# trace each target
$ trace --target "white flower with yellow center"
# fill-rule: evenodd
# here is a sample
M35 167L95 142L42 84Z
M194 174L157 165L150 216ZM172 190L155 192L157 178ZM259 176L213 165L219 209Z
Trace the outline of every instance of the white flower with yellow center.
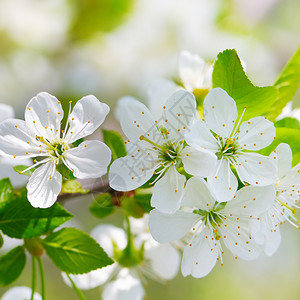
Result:
M105 144L99 141L85 141L76 146L72 144L80 139L93 133L103 122L109 111L109 107L105 104L100 102L93 96L87 96L78 101L74 107L69 113L65 130L61 130L61 122L63 118L63 112L61 104L55 97L47 93L43 92L31 99L26 108L25 115L25 121L16 119L10 119L3 121L0 125L0 151L7 156L13 158L23 158L36 157L34 165L23 171L24 172L34 167L38 167L31 176L27 185L28 195L28 199L33 207L37 207L46 208L52 206L61 190L62 180L62 176L57 170L58 164L64 164L78 178L94 178L99 177L105 174L111 158L111 151Z
M267 255L273 255L279 247L281 240L279 225L287 222L299 229L299 223L295 216L296 211L300 207L296 205L300 198L300 164L299 164L292 168L292 152L289 145L283 143L278 145L275 151L271 153L270 157L273 159L276 158L278 170L276 174L277 176L274 186L276 190L276 197L273 198L273 205L267 212L260 216L260 221L251 221L251 231L256 241L264 246L264 250Z
M187 183L185 194L182 201L185 210L180 210L172 214L165 214L155 210L150 211L150 219L149 223L150 231L154 239L161 243L165 243L182 238L191 231L193 235L191 240L184 248L181 271L184 276L191 275L198 278L205 276L212 270L218 260L223 263L222 257L223 251L222 242L232 253L236 259L239 257L245 260L251 260L257 258L260 252L260 248L251 237L248 226L250 220L256 218L262 213L266 211L272 204L272 199L275 195L275 190L272 186L262 187L247 186L241 189L237 192L232 201L222 203L218 202L210 190L209 186L205 180L193 176Z
M240 125L243 115L237 120L238 115L235 101L223 90L219 88L215 88L209 92L204 101L204 115L205 119L198 120L192 127L190 132L185 137L187 142L192 146L198 146L203 147L208 150L217 155L218 159L216 168L213 174L208 177L208 182L218 201L228 201L232 199L238 187L238 182L236 177L232 171L230 166L234 167L241 182L259 186L271 185L275 180L276 168L274 162L267 157L250 151L257 151L269 145L274 140L276 132L274 125L264 117L256 117L244 122Z
M109 176L110 186L114 189L120 191L128 191L136 189L148 181L154 174L158 176L149 185L155 184L151 201L151 205L163 212L170 213L174 212L180 207L180 203L182 196L186 177L179 172L183 170L192 175L196 175L202 177L208 177L214 170L216 161L216 157L213 153L198 146L192 147L186 145L184 139L184 135L187 130L190 123L195 118L196 108L196 104L194 96L185 90L181 90L174 93L163 105L163 111L161 119L156 120L147 107L138 101L130 100L124 108L121 126L128 139L127 144L128 155L114 161L110 169Z

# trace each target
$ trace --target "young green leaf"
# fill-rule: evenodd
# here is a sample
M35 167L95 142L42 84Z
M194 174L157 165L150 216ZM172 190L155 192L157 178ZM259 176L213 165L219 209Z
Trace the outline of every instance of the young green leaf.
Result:
M52 207L45 209L33 208L25 197L16 197L16 198L3 204L0 210L0 229L5 234L11 237L20 239L34 237L42 235L50 231L59 226L73 217L72 215L56 202Z
M29 166L23 165L16 165L18 166L14 166L13 169L18 173L22 172L27 169L29 168ZM35 170L34 166L33 168L32 168L29 170L21 174L24 175L31 176L32 174Z
M289 117L288 117L281 119L275 123L274 122L275 127L279 128L283 127L288 128L300 129L300 123L297 119Z
M213 88L219 87L225 90L236 102L239 115L241 115L245 108L246 107L244 118L246 120L253 117L267 114L271 106L274 104L278 97L278 92L277 88L272 86L264 87L257 87L253 85L246 75L244 71L239 58L235 50L231 49L232 50L226 50L218 54L216 62L214 63L213 76Z
M299 129L289 128L277 128L276 131L276 138L271 145L261 150L260 153L264 155L268 155L281 143L286 143L290 145L293 155L293 166L299 163L300 161L300 131Z
M289 61L283 69L274 84L274 85L279 91L279 96L277 100L269 107L269 111L267 115L270 119L275 119L281 112L288 102L292 100L292 99L299 87L300 79L300 45L297 50Z
M0 203L10 200L13 194L13 188L11 184L9 179L7 178L5 178L0 180Z
M95 217L100 219L105 217L111 214L115 211L115 207L112 202L112 196L108 193L104 193L96 197L94 201L90 207L90 211Z
M68 180L64 182L63 182L62 186L61 193L79 193L84 194L88 193L88 190L83 189L81 185L78 181L74 180Z
M102 130L103 134L104 141L111 150L112 152L112 161L116 160L118 158L123 157L127 155L127 152L125 146L124 141L122 137L118 132L114 131L112 131Z
M26 261L26 257L24 249L24 247L20 246L17 247L11 250L0 258L0 286L5 286L10 284L16 280L19 277L23 270L25 266Z
M75 228L65 228L53 233L43 240L43 244L47 254L58 268L66 273L75 274L83 274L112 264L113 262L96 241L87 234Z

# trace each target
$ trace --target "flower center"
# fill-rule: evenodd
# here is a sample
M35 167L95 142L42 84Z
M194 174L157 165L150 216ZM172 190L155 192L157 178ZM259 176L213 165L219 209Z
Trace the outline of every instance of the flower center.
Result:
M232 138L226 138L218 137L217 139L219 146L219 150L216 154L218 158L218 159L225 158L225 159L234 158L239 154L240 150L239 144L235 138L231 139Z

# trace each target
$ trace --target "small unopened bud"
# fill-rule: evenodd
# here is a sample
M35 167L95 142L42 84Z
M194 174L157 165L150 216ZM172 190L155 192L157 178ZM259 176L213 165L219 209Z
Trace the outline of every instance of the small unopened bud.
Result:
M39 257L42 256L44 252L44 248L42 244L40 239L38 238L30 238L23 240L25 241L25 245L26 249L35 257Z

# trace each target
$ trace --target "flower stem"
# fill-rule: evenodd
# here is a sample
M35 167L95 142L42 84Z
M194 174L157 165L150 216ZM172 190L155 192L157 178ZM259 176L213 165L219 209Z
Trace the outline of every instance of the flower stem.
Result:
M31 289L32 291L31 296L31 300L34 300L35 287L36 279L36 264L35 259L36 259L33 255L32 258L32 282Z
M42 300L45 300L45 286L44 273L42 260L40 257L37 259L40 273L41 285L41 292Z
M83 294L76 285L69 275L69 274L66 273L66 274L72 285L80 300L86 300L85 296Z

